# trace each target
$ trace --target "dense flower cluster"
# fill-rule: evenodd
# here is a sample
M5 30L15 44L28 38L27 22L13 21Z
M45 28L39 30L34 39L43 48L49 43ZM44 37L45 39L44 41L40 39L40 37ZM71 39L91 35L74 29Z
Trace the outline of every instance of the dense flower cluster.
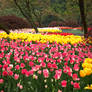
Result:
M65 44L69 43L73 44L82 42L83 40L81 36L69 35L65 36L57 35L44 35L38 34L24 33L11 33L8 35L5 33L0 33L0 38L7 38L7 37L13 40L13 39L17 40L15 39L21 39L22 41L26 41L30 42L31 41L35 41L43 43L50 42L50 43L57 42L55 43Z
M73 92L73 89L80 89L80 78L79 73L80 69L80 65L83 61L85 57L92 58L92 53L91 51L92 45L86 46L86 44L63 44L63 45L55 43L44 43L38 42L40 43L26 42L27 41L22 42L21 40L2 39L8 37L6 36L4 37L5 34L2 33L3 38L1 39L0 40L0 90L4 90L6 92L8 91L9 92L18 92L21 90L23 90L23 92L31 92L29 91L36 92L69 92L67 91ZM16 34L11 34L10 35L11 38L16 37ZM22 35L18 34L18 38L20 36ZM13 37L11 36L13 35ZM23 35L22 36L23 38ZM25 38L25 35L24 36ZM11 88L11 91L10 90Z
M45 35L41 34L21 33L10 33L8 36L5 32L1 33L0 34L0 90L3 92L8 90L8 92L10 92L11 87L12 88L11 92L16 92L16 90L19 91L28 92L32 91L33 92L38 92L38 90L41 92L66 92L68 91L73 92L74 89L76 89L80 90L85 87L85 89L92 89L92 85L88 85L86 88L84 84L90 84L92 83L87 83L81 78L92 75L92 45L87 44L82 41L86 40L84 38L80 36L76 36L70 33L57 33L53 31L53 33L45 33ZM92 77L88 78L91 79L92 79ZM82 66L81 68L81 64L82 62ZM83 71L82 69L83 66Z
M80 76L83 77L87 76L92 74L92 59L90 58L86 58L83 63L82 65L83 69L84 70L80 70Z
M87 80L89 77L89 81L92 80L92 58L86 58L83 63L82 65L83 69L84 70L80 70L80 77L84 77L88 76L88 78L84 80ZM88 85L83 89L87 89L92 90L92 84ZM92 82L91 81L91 83L92 83ZM89 83L88 82L88 84L89 84Z

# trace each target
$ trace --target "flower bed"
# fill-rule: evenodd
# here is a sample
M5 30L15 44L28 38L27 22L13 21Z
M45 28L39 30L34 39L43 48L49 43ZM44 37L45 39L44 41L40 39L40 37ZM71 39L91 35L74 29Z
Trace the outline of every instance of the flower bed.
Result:
M50 42L51 43L55 42L58 43L63 44L72 43L70 44L81 43L83 41L83 37L79 36L71 35L64 36L58 35L44 35L38 34L24 33L11 33L8 35L5 33L0 33L0 38L7 38L7 37L11 39L21 39L22 41L26 41L30 42L31 41L35 41L43 43Z
M39 34L21 33L11 33L8 35L5 33L0 33L0 91L3 92L69 92L85 92L92 89L91 85L92 83L90 80L92 80L92 72L91 70L92 66L90 62L92 61L92 59L89 59L90 58L92 58L92 45L87 44L83 42L84 40L81 36L69 35L65 36L59 35L43 35ZM89 69L85 68L87 69L81 70L85 67L89 67L90 66L91 68ZM86 63L90 63L90 65L88 64ZM84 59L87 58L88 58L88 59ZM86 85L89 84L88 86Z
M81 69L82 68L81 65L83 62L85 58L92 58L92 52L91 50L92 46L90 45L86 46L86 44L80 44L82 43L74 44L69 44L69 43L61 45L62 44L52 43L44 43L38 42L40 43L34 42L30 42L26 41L22 42L22 40L17 40L19 36L21 34L17 34L18 36L17 38L14 33L12 38L15 37L16 37L16 40L12 40L6 37L11 37L11 34L10 36L3 34L0 40L0 90L6 92L48 92L68 92L66 91L73 92L79 91L82 92L86 92L84 91L85 83L85 79L82 79L79 74L79 72Z

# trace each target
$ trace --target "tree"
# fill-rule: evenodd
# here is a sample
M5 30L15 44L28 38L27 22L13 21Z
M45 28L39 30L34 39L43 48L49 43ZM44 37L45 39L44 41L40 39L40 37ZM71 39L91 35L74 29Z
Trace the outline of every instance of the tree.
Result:
M61 22L62 21L62 22L72 22L75 23L75 25L74 26L80 26L80 11L79 11L78 1L77 0L54 0L54 3L52 3L53 5L52 5L53 11L56 12L58 15L60 15L60 16L58 16ZM52 1L53 2L53 0ZM77 25L76 24L77 24ZM72 25L71 26L72 26Z
M7 0L0 0L0 16L5 16L12 15L16 15L16 16L24 18L24 16L20 13L19 9L16 8L16 6L12 0L8 0L8 3Z
M84 35L87 39L88 36L87 33L87 29L86 18L85 14L84 10L85 12L84 7L84 0L79 0L79 4L81 17L82 22L84 31Z
M70 21L74 22L78 25L80 26L80 18L79 20L80 16L79 18L80 12L79 14L79 9L77 0L67 0L65 5L66 9L64 12L64 18L66 21Z
M33 22L35 25L35 21L38 22L40 27L43 27L43 22L48 23L46 21L50 20L48 18L48 16L52 15L50 16L54 16L60 18L58 19L64 20L61 16L60 12L59 14L56 12L54 10L52 6L52 4L51 0L13 0L18 7L20 11L21 9L23 16L25 13L26 16L25 17L31 24ZM46 20L43 19L47 18L46 19ZM31 19L32 17L32 21ZM60 7L60 4L59 5ZM28 17L30 18L27 18Z
M37 32L38 32L36 23L34 22L37 22L38 23L41 28L42 26L42 22L43 16L44 16L51 13L51 11L49 7L50 5L50 0L41 0L43 1L39 0L13 0L15 4L21 12L23 15L30 23L36 31Z
M35 11L33 9L32 6L30 6L31 3L30 3L30 0L22 0L23 3L22 4L24 4L24 7L21 6L21 3L18 2L19 0L13 0L16 5L25 18L28 20L33 27L35 29L36 33L38 32L38 30L36 24L34 23L34 19L33 20L32 11ZM20 1L21 1L21 0Z

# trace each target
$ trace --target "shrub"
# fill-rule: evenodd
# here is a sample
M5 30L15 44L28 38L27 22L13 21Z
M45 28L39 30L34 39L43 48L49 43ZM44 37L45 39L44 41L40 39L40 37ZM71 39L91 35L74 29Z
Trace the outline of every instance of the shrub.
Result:
M62 26L63 26L63 22L59 21L53 21L47 26L51 27Z
M79 27L80 25L75 21L68 21L70 20L66 21L65 24L64 22L65 26L74 27Z
M0 16L0 24L4 25L3 26L7 27L8 30L10 30L13 29L11 30L18 29L29 28L33 27L29 24L29 22L22 18L18 17L14 15L10 15L6 16ZM2 29L1 27L0 29Z
M50 27L63 26L74 27L78 27L80 25L76 22L72 21L64 21L66 22L60 21L53 21L49 24L49 28Z

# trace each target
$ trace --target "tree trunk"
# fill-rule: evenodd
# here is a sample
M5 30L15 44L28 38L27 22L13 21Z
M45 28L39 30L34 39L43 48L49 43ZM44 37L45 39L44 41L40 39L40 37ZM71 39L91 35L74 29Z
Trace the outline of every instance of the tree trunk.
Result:
M0 24L0 29L1 29L7 33L8 34L11 32L6 28L8 27L6 27L2 24Z
M87 38L88 37L87 32L87 28L86 19L85 12L83 11L85 11L84 7L85 9L84 4L84 0L79 0L79 5L81 17L81 19L84 31L84 37Z

